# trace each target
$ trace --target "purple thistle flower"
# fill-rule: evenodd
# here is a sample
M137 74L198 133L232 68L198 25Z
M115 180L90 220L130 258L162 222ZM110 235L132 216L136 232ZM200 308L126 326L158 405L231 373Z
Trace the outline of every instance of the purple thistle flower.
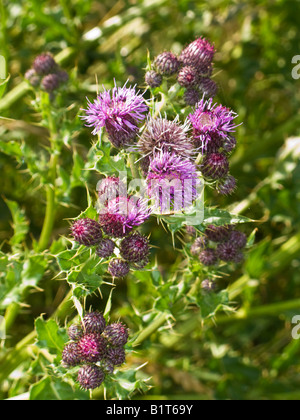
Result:
M230 225L220 226L211 225L207 225L207 226L204 233L208 240L212 241L213 242L222 242L226 241L229 237L231 230L231 229Z
M41 75L45 75L51 73L53 70L57 68L57 65L52 55L52 54L48 53L43 53L36 57L33 64L33 68L36 72L37 74Z
M179 155L187 158L191 157L193 150L193 144L187 135L189 128L189 124L187 120L184 124L180 123L177 118L171 121L166 118L160 118L149 118L146 124L146 126L138 142L138 145L140 153L148 156L161 151L169 152L173 152Z
M153 70L149 70L151 71L147 71L145 75L145 80L146 84L152 88L154 88L160 86L162 82L162 75Z
M85 111L86 115L82 117L86 122L86 126L90 127L94 127L92 134L97 135L104 126L110 137L117 145L121 146L130 141L136 134L138 130L138 124L142 122L145 118L145 114L148 110L148 106L142 94L135 91L135 87L126 88L126 84L122 87L115 87L109 90L105 90L97 96L96 100L92 104L88 99L88 107Z
M202 281L201 286L202 290L204 290L206 292L211 292L215 291L216 287L216 283L213 281L209 279L206 279Z
M190 106L194 106L201 100L199 90L194 88L187 88L184 93L183 98L185 103Z
M124 363L125 361L126 356L125 355L125 351L123 347L118 347L110 347L107 352L107 358L112 362L114 366L118 366Z
M200 166L202 174L204 177L212 179L220 179L224 177L228 174L229 168L229 163L227 158L224 154L220 153L212 153L205 156Z
M197 197L197 191L198 177L196 167L190 160L178 156L174 153L165 152L161 152L158 154L154 155L153 159L151 160L147 178L148 192L150 198L155 201L154 205L162 213L181 210L190 206Z
M148 257L149 251L149 241L147 237L143 235L138 232L136 232L123 239L120 245L120 254L126 261L138 263L138 262L143 261Z
M111 239L107 238L105 238L98 244L96 249L95 252L100 258L106 258L110 257L113 253L115 248L115 244Z
M107 344L105 339L101 335L97 333L88 333L83 336L78 342L78 347L82 360L92 363L101 360L105 356L107 348Z
M210 98L212 98L217 94L218 88L217 84L211 79L207 77L202 77L200 80L199 87L204 94Z
M106 208L100 210L99 218L99 222L105 233L112 236L119 237L126 236L135 226L139 226L147 220L150 215L150 209L148 206L146 201L134 196L130 196L126 197L118 197L115 199L109 201Z
M77 343L73 342L66 344L63 350L62 355L62 363L64 367L72 367L77 365L81 363L81 356L79 348Z
M247 236L242 232L235 230L230 233L229 240L236 248L240 248L241 249L245 247L247 243Z
M180 63L176 55L171 52L167 51L165 51L157 56L155 59L153 64L156 70L163 75L171 75L175 73L179 70L180 66Z
M181 86L186 87L191 87L197 85L199 82L199 75L197 71L198 70L191 66L186 66L182 67L178 74L177 79L177 81Z
M200 37L186 46L180 54L179 59L185 66L192 66L196 68L199 73L205 75L210 74L212 61L215 53L215 49L214 45L208 42L205 38Z
M106 322L102 314L101 313L97 311L93 311L86 314L83 318L83 327L86 333L94 333L101 334L105 328L106 324Z
M208 144L215 141L215 139L220 139L222 143L226 141L231 134L238 127L234 124L234 120L237 116L236 113L221 105L212 104L212 98L205 101L203 97L196 107L195 112L188 116L193 127L193 135L195 146L202 149L205 154Z
M102 239L102 233L101 228L98 222L92 219L88 218L83 218L75 221L71 228L71 232L74 238L79 244L87 246L92 246L98 244Z
M233 243L229 241L228 242L220 243L217 248L217 254L219 258L223 261L228 262L235 262L237 257L237 255L240 251L237 248L234 243Z
M232 175L228 175L226 178L219 180L218 181L216 187L217 192L223 195L229 195L233 193L235 191L236 187L236 180Z
M58 75L54 73L53 74L49 74L43 77L41 84L42 88L47 92L50 93L57 89L58 88L60 84L60 80Z
M117 278L122 278L126 276L129 273L130 269L129 263L120 258L113 258L109 263L108 267L108 271L111 275L112 277Z
M81 325L77 324L72 324L68 329L68 335L70 339L74 341L78 341L82 336L83 335L83 331Z
M101 385L105 378L105 375L102 369L96 365L84 365L79 369L78 373L77 380L81 387L86 390L92 390L97 388Z
M200 262L204 265L207 266L215 265L218 261L218 257L215 250L211 248L207 248L200 252L199 257Z
M208 238L206 236L202 236L197 238L196 239L192 245L191 248L191 254L194 255L199 255L201 251L205 249L207 246L209 242Z
M103 335L108 342L113 346L114 346L118 347L123 346L127 343L128 339L128 330L127 326L120 322L114 322L106 327L103 333Z
M120 178L115 176L110 176L112 177L107 177L98 182L97 187L98 197L99 201L99 205L107 205L108 201L116 198L120 196L127 195L127 189L125 183L120 180Z

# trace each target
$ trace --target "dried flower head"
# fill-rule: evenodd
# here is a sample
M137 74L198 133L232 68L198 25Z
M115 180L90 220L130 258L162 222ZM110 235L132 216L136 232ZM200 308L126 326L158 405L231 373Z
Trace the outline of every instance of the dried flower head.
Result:
M187 121L183 124L179 123L178 118L172 121L165 118L152 118L152 117L147 120L146 126L138 142L139 152L147 156L161 151L172 152L184 157L191 157L194 148L192 143L188 136L189 125Z

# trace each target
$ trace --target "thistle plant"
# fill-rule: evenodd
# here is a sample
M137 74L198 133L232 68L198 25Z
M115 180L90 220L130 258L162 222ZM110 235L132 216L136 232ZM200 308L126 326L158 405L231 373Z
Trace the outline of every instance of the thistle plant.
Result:
M209 322L220 310L232 310L227 290L220 282L225 272L231 273L246 257L248 236L240 230L237 225L251 221L245 217L216 208L217 202L210 203L204 199L204 190L211 194L210 200L233 193L237 186L236 180L230 173L230 157L238 143L234 136L240 121L234 111L216 101L217 85L213 78L213 60L216 49L208 40L200 37L183 48L179 55L165 50L151 60L149 56L141 86L111 82L111 88L97 87L99 93L79 98L75 114L69 115L70 109L63 102L62 90L67 88L68 75L57 64L52 54L44 53L37 57L24 76L35 96L31 106L43 117L43 124L49 133L46 158L44 152L32 150L32 158L26 163L34 181L38 179L42 183L46 201L45 217L38 242L34 241L32 251L28 258L35 273L35 288L50 266L54 278L65 282L69 291L57 309L55 319L36 318L34 333L24 343L36 338L35 347L44 349L40 356L48 360L51 379L43 377L31 390L32 395L40 391L46 381L60 381L70 394L92 396L102 392L114 397L128 398L137 390L147 391L148 378L138 379L136 373L139 367L127 365L131 352L162 327L169 326L170 320L181 319L198 310L203 324ZM174 244L172 254L177 261L166 279L156 263L165 244L152 245L155 229L165 229ZM83 157L76 150L68 159L72 168L65 168L61 150L69 151L78 132L90 138L91 147ZM115 319L112 308L124 286L134 291L130 309L124 309L125 320ZM77 186L86 186L87 206L74 215L72 208L71 190ZM70 217L64 221L64 235L53 239L53 229L57 212L64 204L70 211ZM11 303L6 306L7 326L12 326L20 308ZM137 324L137 314L142 313L141 301L148 308L141 324ZM86 300L96 296L95 308L88 310ZM14 359L10 359L7 369L14 369ZM123 380L130 376L131 388ZM35 160L44 164L34 167Z

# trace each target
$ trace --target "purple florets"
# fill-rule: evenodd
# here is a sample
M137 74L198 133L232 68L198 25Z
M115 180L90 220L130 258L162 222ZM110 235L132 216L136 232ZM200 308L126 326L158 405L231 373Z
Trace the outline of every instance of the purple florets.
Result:
M81 324L74 324L69 327L68 332L71 341L65 344L62 354L62 366L68 369L76 366L80 367L78 372L77 381L83 389L94 389L100 386L105 379L105 375L109 375L113 374L114 366L119 366L125 362L125 353L124 346L127 342L128 338L128 329L123 323L117 322L107 325L103 316L99 311L92 311L85 314Z
M134 138L137 133L139 124L145 119L145 115L148 111L148 106L145 101L142 94L136 91L134 87L127 88L126 84L122 87L115 87L109 90L105 90L99 94L96 100L92 103L88 100L88 107L85 111L86 115L82 117L86 122L86 125L93 128L92 134L96 135L105 127L111 141L117 147L121 147L130 142Z
M153 159L151 160L147 177L148 193L150 198L155 202L154 206L162 213L181 210L190 206L197 197L198 174L197 173L196 166L188 159L183 158L173 153L166 152L162 152L155 155Z
M212 104L212 98L206 100L202 99L197 105L194 113L190 114L189 118L193 127L193 135L195 146L201 149L204 154L210 143L219 142L221 140L222 144L227 140L231 133L235 131L236 125L234 124L234 120L238 115L222 105Z
M151 211L147 204L147 202L135 196L130 196L128 197L118 197L115 199L109 201L106 207L100 210L99 218L99 222L106 234L116 237L125 237L133 228L142 224L149 218Z

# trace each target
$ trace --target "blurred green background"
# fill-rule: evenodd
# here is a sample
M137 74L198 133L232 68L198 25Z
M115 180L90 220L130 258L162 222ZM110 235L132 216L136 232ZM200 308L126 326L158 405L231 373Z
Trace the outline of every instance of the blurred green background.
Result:
M176 335L166 330L153 337L153 346L133 356L141 363L150 361L144 371L152 376L153 387L147 394L148 398L300 399L300 340L292 340L292 317L300 312L300 146L299 81L292 77L293 57L300 54L300 1L293 0L229 1L218 0L204 1L133 0L129 1L62 0L58 1L28 0L0 0L1 23L0 38L0 54L5 57L10 75L7 92L22 86L24 73L30 67L35 56L46 50L59 55L62 65L70 74L71 80L62 100L66 107L73 105L76 110L86 106L86 97L94 97L97 83L111 86L114 78L121 84L128 80L142 88L148 49L152 58L166 49L177 53L197 36L204 36L216 45L214 77L219 85L217 101L237 112L240 125L237 134L238 147L231 159L231 173L239 180L236 194L225 198L209 193L209 203L241 213L258 222L245 228L248 234L256 227L256 239L244 265L232 274L231 283L237 281L231 295L238 312L230 316L220 315L214 324L206 325L202 330L188 314L177 324ZM43 197L38 189L31 185L30 178L10 154L0 153L1 186L0 213L0 239L3 251L11 234L11 216L3 198L17 201L27 214L33 236L39 234L44 217ZM0 115L8 119L0 119L0 139L11 142L24 141L32 146L42 147L47 137L37 124L39 120L30 106L34 94L26 88L12 104L9 95L0 101ZM43 312L50 313L54 310L57 288L53 285L46 288L46 293L29 297L30 308L24 309L16 328L16 337L21 338L24 331L31 331L33 318ZM73 206L60 208L55 224L54 236L66 233L68 228L64 218L74 217L86 206L84 185L79 185L70 192L69 203ZM149 225L154 245L162 248L157 258L166 274L170 264L176 259L170 238ZM83 127L79 132L72 133L74 147L84 156L91 144L90 132ZM115 298L115 305L122 316L122 304L131 290L123 288ZM92 184L98 180L96 176L88 181Z

